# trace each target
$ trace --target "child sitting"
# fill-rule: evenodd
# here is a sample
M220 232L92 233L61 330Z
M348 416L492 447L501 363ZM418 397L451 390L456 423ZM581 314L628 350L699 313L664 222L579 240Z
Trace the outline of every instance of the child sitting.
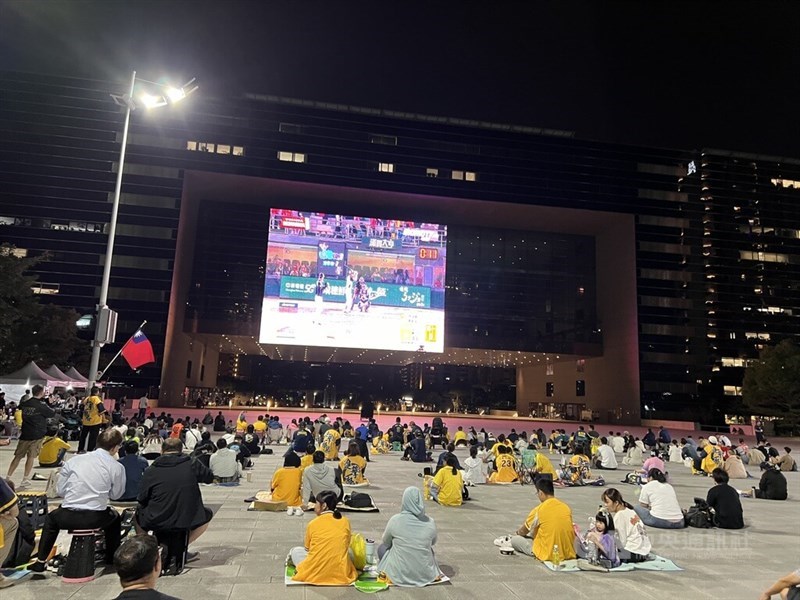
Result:
M575 542L575 550L578 557L587 560L589 564L607 569L619 566L621 562L617 555L616 542L614 535L614 522L612 517L607 511L601 511L596 514L593 526L584 536L576 535ZM578 562L581 567L582 563Z

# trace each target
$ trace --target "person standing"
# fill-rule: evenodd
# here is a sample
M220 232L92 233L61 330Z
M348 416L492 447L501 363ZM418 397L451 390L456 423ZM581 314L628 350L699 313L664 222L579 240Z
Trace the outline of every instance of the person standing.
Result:
M328 286L323 273L320 273L316 282L314 291L315 311L314 324L321 324L320 318L323 311L323 305L324 301L323 297L324 293Z
M65 463L58 478L57 494L64 499L60 507L49 513L45 520L36 561L28 567L31 571L41 573L45 571L45 563L56 541L60 530L71 529L103 529L105 534L106 564L112 564L114 554L121 542L121 521L119 513L108 505L109 499L118 499L124 494L126 485L125 468L115 459L123 439L119 431L112 428L104 431L97 438L97 450L75 457Z
M47 432L47 419L55 416L55 412L44 400L44 387L36 384L32 389L33 395L29 400L20 403L19 407L22 417L22 423L20 437L7 473L7 478L11 478L23 457L25 457L25 463L22 482L17 486L18 491L29 487L35 460L40 453L44 438Z
M98 394L100 389L95 386L91 388L90 396L85 399L83 403L82 428L81 430L78 449L78 453L89 452L94 450L97 444L98 436L108 414L108 412Z
M148 407L148 399L146 393L138 399L138 410L137 421L141 423L145 420L146 411Z

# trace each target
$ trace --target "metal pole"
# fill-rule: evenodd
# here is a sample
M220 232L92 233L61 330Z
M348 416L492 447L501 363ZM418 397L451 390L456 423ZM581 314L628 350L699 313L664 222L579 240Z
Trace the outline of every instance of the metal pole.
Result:
M134 86L136 79L136 71L132 72L129 94L127 99L121 146L115 190L109 227L106 253L99 300L96 313L96 328L95 339L92 343L92 351L87 388L87 392L91 393L91 388L95 385L99 364L101 346L97 340L100 334L99 328L100 322L100 310L106 306L110 279L110 274L113 257L116 227L119 208L122 180L129 124L133 103Z

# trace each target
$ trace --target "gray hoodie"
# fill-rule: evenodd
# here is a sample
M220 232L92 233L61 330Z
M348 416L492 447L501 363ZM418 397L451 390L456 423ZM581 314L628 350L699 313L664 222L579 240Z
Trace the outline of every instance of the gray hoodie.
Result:
M305 501L312 495L316 497L319 493L325 490L330 490L339 495L341 491L336 482L336 475L334 469L328 462L316 463L310 465L304 469L302 481L302 494Z

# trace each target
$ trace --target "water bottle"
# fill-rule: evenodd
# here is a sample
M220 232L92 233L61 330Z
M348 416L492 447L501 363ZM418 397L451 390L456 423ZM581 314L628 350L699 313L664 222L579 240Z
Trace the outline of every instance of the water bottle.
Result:
M561 556L559 548L557 544L553 546L552 559L551 561L554 566L554 569L557 571L561 570Z

